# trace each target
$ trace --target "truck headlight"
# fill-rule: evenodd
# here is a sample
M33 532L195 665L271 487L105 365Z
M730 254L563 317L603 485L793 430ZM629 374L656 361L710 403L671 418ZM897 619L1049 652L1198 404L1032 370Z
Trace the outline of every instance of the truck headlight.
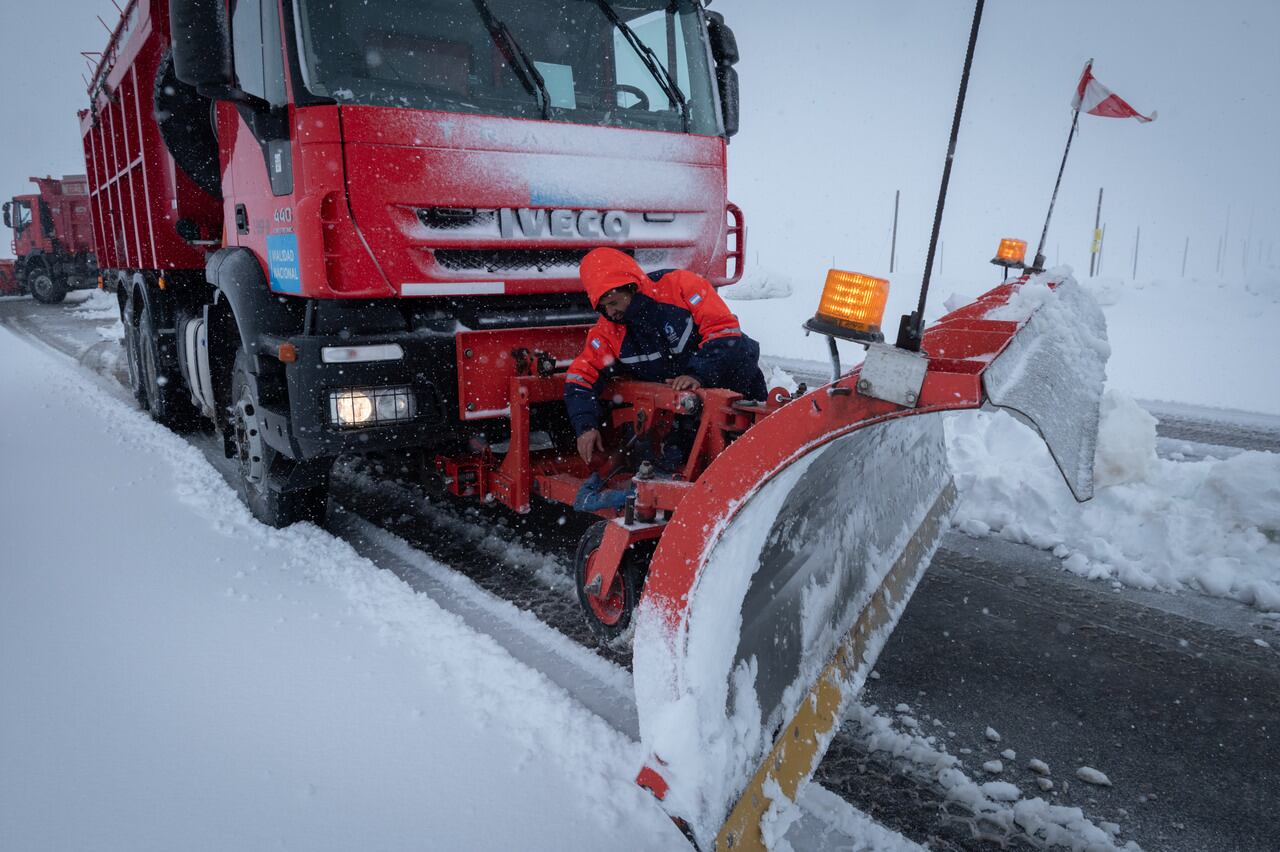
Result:
M333 424L342 427L364 427L411 420L416 415L416 402L412 390L406 386L390 387L342 389L331 391L329 397L330 417Z

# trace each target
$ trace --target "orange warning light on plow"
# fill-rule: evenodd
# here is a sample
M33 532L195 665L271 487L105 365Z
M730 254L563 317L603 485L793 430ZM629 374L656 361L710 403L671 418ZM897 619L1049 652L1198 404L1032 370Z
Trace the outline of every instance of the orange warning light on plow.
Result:
M1000 242L997 252L991 263L1009 268L1023 268L1025 264L1025 257L1027 245L1026 241L1012 238L1004 238Z
M889 289L889 280L858 273L832 269L828 272L819 306L813 319L805 324L808 329L832 336L862 342L879 342L883 340L880 326L885 308Z

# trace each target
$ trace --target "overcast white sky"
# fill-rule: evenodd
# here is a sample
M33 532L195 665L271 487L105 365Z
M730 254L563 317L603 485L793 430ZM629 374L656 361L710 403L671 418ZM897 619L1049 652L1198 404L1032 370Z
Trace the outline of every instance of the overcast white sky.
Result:
M1037 240L1070 119L1068 103L1084 61L1093 56L1097 78L1143 111L1159 110L1155 124L1083 116L1048 243L1048 257L1088 268L1087 250L1098 186L1105 186L1104 219L1108 224L1107 273L1130 270L1135 230L1142 227L1139 277L1178 274L1185 237L1191 237L1190 275L1211 274L1230 205L1230 258L1239 271L1244 238L1251 239L1251 264L1280 238L1280 4L1272 0L1077 0L1054 2L987 0L942 236L944 274L990 275L986 264L1002 234ZM782 4L765 0L715 0L739 36L743 93L742 132L731 145L731 195L747 210L752 260L810 279L832 262L873 272L887 268L892 192L903 190L898 267L922 266L972 8L970 0L899 0L893 3L835 0ZM7 71L0 89L0 196L26 192L28 175L84 171L75 111L85 104L81 50L100 50L107 36L96 15L113 24L117 15L110 0L5 1L1 34ZM1270 255L1280 264L1280 245Z

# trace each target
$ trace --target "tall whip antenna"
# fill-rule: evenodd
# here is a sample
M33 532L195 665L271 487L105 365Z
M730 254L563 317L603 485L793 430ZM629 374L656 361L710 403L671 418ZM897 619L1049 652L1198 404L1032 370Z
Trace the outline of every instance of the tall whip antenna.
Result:
M959 128L969 80L971 67L985 0L977 0L952 126L923 277L918 305L915 312L902 316L896 345L901 348L916 352L920 350L923 331L924 314L950 174L957 142Z

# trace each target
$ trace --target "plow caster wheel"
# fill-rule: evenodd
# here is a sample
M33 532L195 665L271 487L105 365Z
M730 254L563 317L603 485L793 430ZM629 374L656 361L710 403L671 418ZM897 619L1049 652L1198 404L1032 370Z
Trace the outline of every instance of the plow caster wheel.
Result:
M597 555L609 521L601 521L591 526L580 539L575 559L575 583L579 600L591 630L602 643L609 644L621 637L629 627L633 611L638 601L652 548L644 548L644 553L634 546L627 550L609 588L602 588L601 569Z

